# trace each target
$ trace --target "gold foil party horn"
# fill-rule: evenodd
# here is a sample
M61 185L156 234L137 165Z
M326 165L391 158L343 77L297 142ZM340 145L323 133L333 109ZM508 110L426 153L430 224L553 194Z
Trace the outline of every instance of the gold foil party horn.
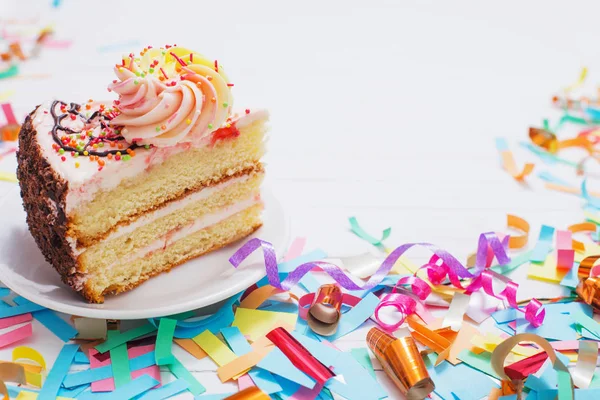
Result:
M255 386L251 386L231 396L225 398L224 400L271 400L270 396L266 394L261 390Z
M600 311L600 278L590 275L594 275L592 272L594 268L594 264L600 258L599 254L594 256L588 256L581 261L578 271L578 276L580 281L576 289L576 293L583 301L592 306L595 310Z
M343 295L340 287L335 284L325 284L320 287L316 293L313 301L308 311L306 320L309 327L316 333L323 336L331 336L337 331L338 323L341 317L341 310Z
M436 388L430 377L414 340L410 335L402 338L397 338L388 334L374 326L367 334L367 344L382 365L386 373L400 390L406 396L407 400L421 400L427 397Z

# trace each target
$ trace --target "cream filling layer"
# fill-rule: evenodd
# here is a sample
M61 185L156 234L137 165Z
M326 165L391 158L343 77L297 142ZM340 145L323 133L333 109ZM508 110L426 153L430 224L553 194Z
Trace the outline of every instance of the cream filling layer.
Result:
M128 225L120 226L112 232L100 242L108 241L130 233L167 215L184 208L195 202L207 199L214 194L227 188L232 185L248 180L253 175L244 175L239 177L229 179L222 183L193 192L177 200L169 202L168 204L154 211L145 214ZM73 252L76 256L84 252L88 247L83 247L77 248L75 239L70 238L69 242Z
M185 237L223 221L230 217L255 205L262 202L259 196L251 196L251 197L237 203L219 211L214 213L205 215L186 225L172 231L154 241L146 246L131 254L126 258L119 260L118 264L125 264L132 261L146 256L153 252L166 249L170 245ZM107 268L110 268L118 263L116 262Z

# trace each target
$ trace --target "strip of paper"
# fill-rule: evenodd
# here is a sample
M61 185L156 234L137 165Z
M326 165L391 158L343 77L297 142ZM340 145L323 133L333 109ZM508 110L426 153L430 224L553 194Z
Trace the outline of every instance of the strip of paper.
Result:
M142 326L115 335L106 340L105 342L96 346L95 349L100 353L104 353L118 346L126 343L130 341L156 331L158 329L153 325L149 323Z
M17 362L26 360L31 361L39 365L24 365L27 383L33 386L40 388L42 385L42 377L41 372L46 369L46 363L44 357L39 352L32 348L24 346L20 346L13 349L12 356L12 361Z
M453 331L457 331L461 328L463 321L464 315L469 305L470 296L460 293L455 293L453 299L447 312L444 318L442 323L442 327L450 327Z
M571 269L573 267L574 259L574 251L572 247L572 233L567 230L557 230L557 268L567 270Z
M176 357L174 357L174 362L167 365L172 374L178 378L187 381L189 386L188 390L195 396L197 396L205 392L206 388L190 373Z
M539 236L538 241L535 246L532 252L530 257L530 261L540 263L545 261L548 254L552 248L552 243L554 232L554 228L546 225L542 225Z
M201 347L218 366L222 366L227 364L237 358L234 352L232 351L220 340L211 332L207 330L192 339Z
M57 397L61 385L69 370L75 356L75 355L79 349L79 345L75 344L65 344L62 348L47 376L45 381L39 394L40 397L44 399L52 399Z
M523 232L521 235L510 235L509 240L509 248L514 249L519 249L525 247L527 244L530 230L530 226L528 222L524 219L514 215L508 214L507 217L507 224L509 227Z
M375 238L362 229L358 223L357 219L354 217L350 217L349 220L352 232L356 235L362 239L375 246L383 246L382 242L390 236L391 232L391 228L388 228L383 231L380 239Z
M160 381L160 369L155 363L154 344L142 346L135 346L128 349L129 363L129 368L133 379L145 374L152 376L156 380ZM102 360L99 359L96 349L90 349L90 374L95 369L104 368L104 372L99 372L103 377L99 379L89 378L93 380L84 380L83 383L91 383L92 392L109 392L115 390L111 361L109 357ZM71 374L65 381L64 386L73 377L78 374ZM82 371L80 378L86 378Z
M36 304L30 302L28 303L12 307L0 308L0 318L4 318L31 313L37 311L44 310L45 308Z
M225 382L241 374L260 363L274 348L273 346L266 346L264 347L258 347L253 349L252 351L234 359L228 363L218 368L217 371L218 376L221 382Z
M568 230L573 233L584 232L596 232L597 229L597 225L591 222L581 222L583 223L574 224L568 227ZM585 252L585 245L584 243L574 239L572 239L572 248L576 251L581 252Z
M27 313L25 314L19 315L11 317L3 318L0 319L0 329L4 329L7 328L12 327L15 325L31 321L33 318L31 313Z
M239 357L254 351L251 345L250 345L237 327L229 327L221 329L222 336L234 353ZM280 392L282 388L277 382L269 371L258 368L254 368L247 373L256 386L266 393L269 394ZM240 380L242 378L238 379L238 385Z
M8 346L18 342L28 337L32 336L33 332L31 323L27 323L27 324L20 327L12 330L4 334L0 335L0 348Z
M99 397L109 399L132 399L148 391L159 383L157 380L147 375L142 376L129 382L118 388L113 392L104 395L100 395L90 392L85 392L77 398L81 400L95 400Z
M47 309L33 312L33 317L64 342L66 343L77 335L77 330L72 326L57 315L54 311ZM14 302L18 305L35 304L20 296L14 298Z
M374 378L376 378L375 372L367 348L356 348L351 350L351 354L354 359L361 364L366 371Z
M518 170L514 157L512 153L509 149L505 139L503 138L496 138L496 146L501 156L503 168L506 171L517 181L523 181L525 177L532 173L535 165L531 163L526 163L521 171Z
M204 358L208 356L192 339L182 339L174 338L174 342L193 356L199 360Z
M140 400L161 400L169 398L184 391L189 388L189 384L186 380L182 379L178 379L174 381L162 386L162 387L148 392L137 399Z
M595 372L598 355L598 342L586 340L579 341L579 351L576 365L571 374L574 384L581 389L587 389L590 385Z
M168 318L161 318L160 321L156 341L156 348L155 353L157 365L164 365L172 363L174 358L172 352L172 347L173 337L177 322L176 320Z
M131 381L131 374L129 357L126 342L110 350L110 359L111 365L115 388L118 389ZM108 331L108 340L114 335L112 334L118 335L117 331Z
M112 380L113 374L111 365L105 365L103 366L69 374L65 378L62 385L67 388L71 388L82 385L91 383L94 384L110 378L112 386L105 390L94 390L92 387L92 391L110 391L114 390L114 385L112 385ZM151 366L155 366L155 356L153 351L134 358L130 359L130 371L139 372ZM137 377L144 375L144 373L140 373Z
M301 256L304 249L307 241L306 237L298 237L294 239L294 240L287 250L284 260L285 263Z

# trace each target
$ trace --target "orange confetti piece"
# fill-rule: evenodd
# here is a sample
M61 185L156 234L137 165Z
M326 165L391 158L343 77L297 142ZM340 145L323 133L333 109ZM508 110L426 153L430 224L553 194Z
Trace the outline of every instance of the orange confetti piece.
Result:
M514 215L508 214L507 217L507 226L516 230L522 231L524 233L520 235L510 235L509 242L509 248L514 249L519 249L524 247L527 245L530 228L530 224L524 219Z
M582 222L584 223L579 223L571 225L567 229L573 233L584 232L596 232L596 224L589 222ZM575 239L572 239L572 248L576 251L585 252L585 247L584 243L579 241Z

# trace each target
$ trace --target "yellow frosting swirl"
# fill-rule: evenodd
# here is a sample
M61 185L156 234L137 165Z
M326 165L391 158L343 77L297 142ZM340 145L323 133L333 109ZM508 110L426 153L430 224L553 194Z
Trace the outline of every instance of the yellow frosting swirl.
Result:
M115 66L116 79L109 87L109 91L113 91L119 95L119 100L115 101L115 107L121 113L111 120L111 125L122 127L121 132L126 141L144 145L153 145L159 147L169 147L181 142L194 142L199 141L224 124L231 112L233 100L227 78L221 66L199 54L184 48L167 46L159 49L148 48L141 52L139 58L132 55L123 58L121 64Z

